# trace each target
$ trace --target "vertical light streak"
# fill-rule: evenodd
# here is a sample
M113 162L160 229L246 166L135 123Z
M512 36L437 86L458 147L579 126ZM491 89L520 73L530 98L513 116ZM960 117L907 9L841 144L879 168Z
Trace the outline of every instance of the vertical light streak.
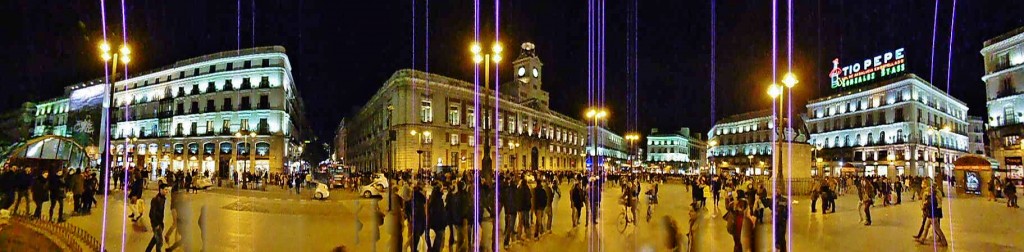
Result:
M105 89L104 103L101 119L101 132L104 137L103 142L104 155L103 159L104 171L104 189L103 216L101 232L101 246L100 251L106 251L106 237L108 206L108 201L110 189L110 147L110 113L109 109L110 103L110 96L112 96L112 91L109 72L110 68L109 62L104 61ZM107 31L105 5L105 0L100 0L101 12L102 32L105 43L107 40Z
M256 5L255 0L251 0L252 18L252 31L251 38L252 42L251 46L256 48L255 41L256 25L255 21L256 17Z
M787 193L786 204L788 208L793 207L788 203L792 202L792 142L795 135L795 129L793 136L785 135L788 131L792 129L793 113L793 88L788 88L787 96L788 98L786 127L783 132L788 144L787 157L787 174L790 175L786 177L787 189ZM793 61L792 57L793 51L793 0L787 0L787 20L787 73L792 74L792 67ZM792 210L787 211L786 233L787 237L786 241L787 251L792 251ZM777 204L773 208L778 209Z
M776 111L781 104L776 104L776 98L772 98L772 116L774 126L772 136L772 150L773 164L772 187L772 201L773 207L777 205L778 196L776 183L781 169L781 157L778 153L780 145L778 139L779 135L778 133L781 126L781 120L777 120L782 116ZM776 85L777 77L777 14L778 0L772 0L772 17L771 15L772 36L771 40L772 46L771 62L772 66L772 85ZM774 247L776 236L776 215L773 211L772 218L772 242ZM778 99L784 99L781 95Z
M946 90L947 96L949 95L951 84L952 61L954 44L955 24L957 0L953 0L952 5L952 11L950 23L950 27L949 46L947 60L947 85ZM950 218L948 218L950 229L949 243L949 247L951 251L955 251L953 243L956 239L952 239L954 235L954 226L952 220L953 212L951 199L952 201L952 192L946 183L942 183L946 187L946 191L951 193L945 195L948 197L946 201L949 211Z
M475 122L482 122L481 118L483 114L480 104L480 94L481 90L479 80L479 73L480 69L478 64L474 64L474 124L476 124L474 128L474 153L473 188L474 201L473 202L473 250L480 251L480 220L479 216L480 198L480 180L479 182L480 170L482 169L480 159L481 158L480 147L481 143L480 138L480 128L484 125ZM479 44L480 38L480 0L474 0L474 41Z
M716 96L717 64L716 42L717 38L717 0L711 0L711 26L710 33L711 31L710 39L711 51L710 82L710 112L711 126L715 125L716 117Z
M236 47L237 53L241 54L240 53L241 33L240 28L241 30L241 0L236 0Z
M939 5L939 0L935 0L933 19L933 33L931 47L930 69L930 73L928 81L934 83L934 73L935 57L935 53L937 30L938 19Z
M121 166L124 171L124 183L123 198L124 202L123 207L127 213L128 189L128 142L126 138L124 144L125 148L124 161L124 165ZM127 46L127 27L126 18L127 14L125 10L125 0L120 1L121 6L122 26L122 46ZM121 248L124 252L127 238L127 215L122 213L122 239ZM130 116L128 103L125 103L124 110L125 121L128 121ZM129 75L127 64L124 64L124 71L123 71L126 81ZM113 97L113 88L110 93ZM115 76L111 78L117 78ZM117 67L116 65L112 67Z
M594 106L595 83L594 76L594 53L595 49L594 40L594 9L595 0L589 0L587 5L588 9L588 26L587 30L588 36L587 69L588 73L587 77L588 93L588 109ZM588 196L587 201L587 209L589 212L586 217L587 225L591 223L597 211L593 209L595 205L594 194L595 183L589 181L593 174L593 170L597 168L596 158L590 154L589 148L585 147L586 157L590 159L590 166L586 171L585 181L589 187L587 191ZM596 231L597 227L594 225L587 229L588 251L593 252L595 243ZM594 142L594 126L588 128L588 138L591 146ZM587 160L584 160L584 166Z
M500 193L499 173L501 165L500 164L501 160L499 151L502 146L498 145L499 132L495 129L495 141L496 145L495 152L494 172L493 176L494 198L493 222L492 227L493 250L498 250L500 238L499 212L500 208L499 204L500 200L499 191ZM495 80L495 115L496 129L502 127L499 123L498 119L502 116L499 112L500 102L500 96L499 92L500 88L499 62L495 62L494 78ZM500 43L500 0L494 0L494 15L494 44Z

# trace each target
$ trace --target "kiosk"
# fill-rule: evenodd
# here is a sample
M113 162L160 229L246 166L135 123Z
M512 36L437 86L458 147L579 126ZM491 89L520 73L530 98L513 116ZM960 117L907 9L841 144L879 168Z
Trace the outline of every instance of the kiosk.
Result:
M994 170L998 170L998 163L979 155L967 155L954 160L955 191L961 195L971 195L987 197L993 192L987 190L989 184L993 182Z

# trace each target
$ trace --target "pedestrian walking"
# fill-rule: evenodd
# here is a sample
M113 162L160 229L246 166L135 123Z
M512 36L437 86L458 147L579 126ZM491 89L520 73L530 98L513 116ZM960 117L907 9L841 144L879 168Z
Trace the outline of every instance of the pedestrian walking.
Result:
M428 251L437 252L443 247L443 240L445 227L448 225L446 218L446 214L444 200L444 196L442 190L443 185L439 182L434 182L431 193L427 202L427 210L428 214L427 221L430 231L433 231L432 239L428 239ZM427 235L431 234L428 230Z
M811 212L814 213L816 212L816 207L819 197L821 194L821 187L816 185L812 185L811 188L812 188L810 193L811 197ZM824 205L822 208L824 214L825 210ZM822 200L823 205L824 204L824 200Z
M422 191L422 188L416 183L413 187L411 200L407 201L409 205L405 208L406 214L410 219L410 225L409 230L412 231L411 236L411 250L415 252L419 251L419 243L420 239L427 230L427 201L426 197Z
M540 179L535 181L535 186L533 190L533 212L536 221L533 236L535 239L539 239L540 234L545 232L546 223L545 208L549 205L547 200L548 196L548 192L544 190L544 188Z
M584 205L585 198L584 191L579 181L574 181L570 193L570 198L572 210L572 223L573 229L579 224L579 220L581 213L581 209Z
M29 189L33 184L34 180L32 176L30 167L26 167L21 171L19 171L16 177L16 183L15 187L16 193L16 197L13 208L12 213L17 214L23 199L25 203L25 210L24 214L28 216L31 212L30 209L32 201L30 198L31 197Z
M42 206L45 201L49 200L49 190L47 184L48 182L49 172L44 170L35 178L33 183L31 187L32 198L36 205L33 217L37 219L41 219Z
M897 205L901 204L902 200L903 184L898 180L894 183L893 184L893 188L896 198L895 204Z
M85 189L85 179L80 168L73 171L75 173L71 175L68 180L68 184L71 192L73 196L73 214L81 214L83 211L83 196Z
M129 217L133 222L137 222L138 220L142 218L144 210L144 203L142 197L143 189L143 185L141 179L133 179L129 184L129 191L128 195L129 201L129 209L132 211Z
M151 251L155 247L157 251L163 251L163 234L164 222L163 224L166 202L165 196L168 192L166 186L162 186L158 188L158 193L151 201L151 205L149 211L149 217L153 234L153 235L146 249L147 252Z
M54 222L54 207L59 205L56 222L64 222L64 203L66 186L66 182L62 170L57 170L56 175L48 177L47 188L48 188L50 197L49 220Z

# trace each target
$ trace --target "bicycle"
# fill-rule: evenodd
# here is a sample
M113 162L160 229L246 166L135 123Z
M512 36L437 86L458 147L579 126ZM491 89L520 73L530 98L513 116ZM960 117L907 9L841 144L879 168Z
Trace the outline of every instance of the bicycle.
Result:
M617 228L620 233L624 233L627 227L632 223L634 228L636 227L635 221L630 219L631 213L629 207L625 204L621 204L621 211L618 217Z
M653 215L653 210L654 212L653 206L657 204L657 201L654 195L648 194L647 197L647 202L646 221L649 223Z

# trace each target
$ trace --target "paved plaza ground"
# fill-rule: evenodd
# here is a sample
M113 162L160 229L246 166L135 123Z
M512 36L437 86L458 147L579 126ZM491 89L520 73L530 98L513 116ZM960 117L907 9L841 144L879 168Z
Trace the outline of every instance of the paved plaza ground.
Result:
M279 190L261 191L240 191L232 189L213 189L197 194L189 194L192 212L188 218L195 224L201 208L205 204L208 222L206 230L208 251L327 251L343 244L352 251L387 251L391 238L382 228L379 242L371 246L375 231L372 224L371 208L375 202L383 209L387 201L359 198L353 193L338 191L330 201L311 200L305 195L299 196ZM1024 225L1024 210L1006 208L1003 203L996 203L977 198L953 198L943 202L946 217L941 225L950 241L949 248L935 248L929 245L919 245L910 238L917 230L920 223L920 200L896 206L872 208L873 226L859 224L855 194L840 197L836 214L810 213L809 198L796 196L793 208L792 251L1024 251L1024 233L1017 230ZM607 187L603 196L602 215L597 228L571 227L568 197L569 185L560 186L564 196L556 202L552 232L536 240L514 243L507 251L598 251L665 251L666 232L658 216L649 223L642 221L622 234L614 228L620 209L615 200L620 194L617 187ZM136 224L129 222L122 237L122 199L112 196L108 208L106 243L109 251L121 251L123 236L125 251L143 251L152 235L147 218ZM698 251L731 251L733 241L725 229L721 205L716 212L709 199L708 209L699 219L696 240ZM687 224L687 208L691 200L686 187L678 184L666 184L661 187L661 204L655 208L655 215L672 217L684 228ZM99 209L89 216L72 217L69 221L97 237L102 231L102 211ZM759 245L755 251L769 250L771 226L766 224L758 227ZM202 240L197 225L190 225L189 248L180 251L197 251ZM148 201L156 191L147 191L144 196ZM489 221L482 228L488 233L492 229ZM169 209L165 222L169 225L172 221ZM385 220L385 226L393 220L389 215Z

